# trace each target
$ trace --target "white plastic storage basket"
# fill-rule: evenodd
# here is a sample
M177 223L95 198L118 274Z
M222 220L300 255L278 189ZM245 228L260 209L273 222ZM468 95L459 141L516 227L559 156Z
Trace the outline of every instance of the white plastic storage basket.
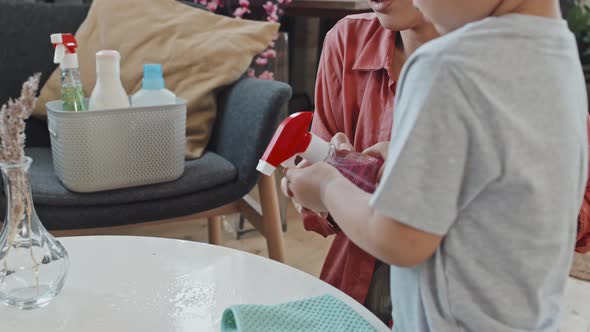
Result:
M57 176L68 189L77 192L93 192L139 186L176 180L184 173L184 164L186 116L186 102L178 98L176 105L157 106L82 112L72 112L62 111L62 101L55 101L47 103L48 123L51 140L54 168Z

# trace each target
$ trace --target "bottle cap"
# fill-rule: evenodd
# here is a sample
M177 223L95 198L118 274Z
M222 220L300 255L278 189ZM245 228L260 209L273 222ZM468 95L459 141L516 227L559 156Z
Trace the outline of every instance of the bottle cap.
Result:
M96 57L97 61L119 61L120 59L120 55L118 51L114 50L101 50L96 53Z
M165 87L162 71L162 64L144 64L144 75L142 84L142 88L148 90L155 90L164 89Z
M54 63L59 63L62 69L71 69L78 68L78 60L76 52L77 42L75 38L72 34L66 33L56 33L50 35L51 43L55 46Z
M106 75L115 75L118 77L120 69L120 55L118 51L114 50L102 50L96 53L96 70L99 77Z

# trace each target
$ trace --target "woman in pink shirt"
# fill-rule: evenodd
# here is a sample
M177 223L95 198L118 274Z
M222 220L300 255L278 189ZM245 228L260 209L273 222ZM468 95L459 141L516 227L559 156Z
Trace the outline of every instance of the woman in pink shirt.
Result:
M405 60L421 45L437 36L433 26L425 21L419 11L413 7L411 0L368 1L375 13L349 16L341 20L326 36L319 66L316 87L316 106L312 131L321 138L346 145L351 141L353 150L362 151L381 141L389 141L392 128L396 82ZM325 261L320 278L338 288L365 305L382 320L390 324L391 312L389 293L389 268L353 244L330 219L298 207L303 219L306 230L317 232L325 237L335 235L334 240ZM580 216L577 252L590 251L590 185ZM283 180L283 190L286 194L286 186Z
M326 140L330 140L338 133L343 133L356 151L362 151L381 141L388 141L391 133L396 82L405 60L419 46L437 36L436 32L432 25L426 22L410 0L384 0L380 1L369 1L374 13L349 16L339 21L326 36L318 71L315 100L316 104L312 132ZM386 323L390 323L391 313L389 293L389 268L356 246L330 221L310 211L299 209L303 216L305 228L325 236L335 235L334 239L322 270L320 278L345 292L359 302L363 303Z

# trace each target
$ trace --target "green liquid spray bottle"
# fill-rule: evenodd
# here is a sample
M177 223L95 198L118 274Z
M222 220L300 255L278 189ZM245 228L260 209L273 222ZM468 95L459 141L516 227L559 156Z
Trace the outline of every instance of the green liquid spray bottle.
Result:
M55 48L54 63L59 63L61 70L61 91L64 111L71 111L78 112L88 110L85 101L83 87L81 82L77 54L76 55L77 42L75 38L72 34L65 33L51 34L51 41Z

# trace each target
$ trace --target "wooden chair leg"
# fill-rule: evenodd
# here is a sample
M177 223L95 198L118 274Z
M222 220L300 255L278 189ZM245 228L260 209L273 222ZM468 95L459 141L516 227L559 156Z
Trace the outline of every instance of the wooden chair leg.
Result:
M213 217L209 217L208 220L208 239L210 244L219 245L221 245L222 229L222 217L220 216L217 216Z
M285 261L284 252L284 244L279 207L278 199L274 175L270 176L262 176L259 182L259 187L263 224L264 234L266 238L269 255L271 259L281 262Z

